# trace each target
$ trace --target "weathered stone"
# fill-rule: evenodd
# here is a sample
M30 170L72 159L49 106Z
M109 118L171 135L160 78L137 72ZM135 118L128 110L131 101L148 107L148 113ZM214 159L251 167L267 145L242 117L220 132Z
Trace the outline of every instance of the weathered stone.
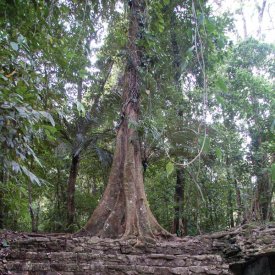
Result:
M198 274L202 275L213 274L240 274L246 270L258 268L259 272L268 272L264 270L275 270L275 227L259 228L249 226L245 228L239 228L213 235L193 237L187 237L177 241L152 244L137 244L136 240L122 241L100 239L96 237L91 238L87 237L75 238L70 235L52 236L32 236L9 240L10 248L0 248L0 274L25 275L83 275L101 275L116 274L120 275L151 274L163 275L176 274ZM256 267L255 258L259 262ZM254 263L254 267L248 266ZM265 260L261 259L266 256Z
M74 252L80 252L84 251L84 248L82 246L78 246L74 248Z
M150 258L155 259L159 259L172 260L176 259L176 256L172 255L160 254L152 254L147 256Z
M188 274L189 270L187 267L175 267L177 268L172 268L171 271L172 274Z
M192 266L188 268L190 269L189 270L196 274L204 274L206 270L206 268L205 267L197 266Z

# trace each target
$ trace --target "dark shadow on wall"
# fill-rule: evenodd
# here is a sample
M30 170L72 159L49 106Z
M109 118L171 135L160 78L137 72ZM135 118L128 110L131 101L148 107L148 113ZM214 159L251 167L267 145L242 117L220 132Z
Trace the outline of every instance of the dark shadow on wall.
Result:
M273 254L268 254L260 256L252 260L245 263L239 264L234 264L230 266L230 270L235 274L233 275L275 275L275 253L271 253Z

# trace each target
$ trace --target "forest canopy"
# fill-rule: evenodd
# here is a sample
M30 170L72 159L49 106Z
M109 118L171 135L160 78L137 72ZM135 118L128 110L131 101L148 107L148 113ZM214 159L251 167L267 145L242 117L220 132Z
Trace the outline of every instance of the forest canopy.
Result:
M268 222L275 219L275 171L274 156L275 148L274 87L275 65L274 61L275 47L269 36L273 28L272 14L275 4L273 0L233 1L229 11L226 1L176 0L125 1L67 0L0 0L0 147L0 229L40 232L74 232L86 230L100 236L145 235L149 237L160 234L192 235L220 230L251 222Z

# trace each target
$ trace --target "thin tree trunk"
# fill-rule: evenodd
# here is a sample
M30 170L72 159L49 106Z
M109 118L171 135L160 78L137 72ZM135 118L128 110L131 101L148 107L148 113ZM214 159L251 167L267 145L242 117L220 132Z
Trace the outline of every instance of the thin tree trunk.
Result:
M3 192L0 190L0 229L3 229L4 227L4 205L3 201L4 195L3 197ZM1 184L2 186L2 182L0 182L0 188L2 187Z
M56 204L56 208L57 208L58 215L60 215L61 211L60 210L61 200L61 196L60 185L62 184L61 181L60 169L61 168L57 167L57 177L56 192L55 196L56 196L55 200Z
M236 225L246 222L247 218L246 219L246 215L243 204L242 203L240 188L239 188L237 180L235 178L234 182L234 186L236 194L237 213L237 215Z
M270 205L270 191L268 174L267 172L263 172L263 176L262 174L261 177L258 182L257 191L257 197L259 205L259 209L260 217L262 221L269 221L270 217L268 214L270 213L269 209Z
M258 8L258 24L257 37L260 38L262 31L262 25L263 17L267 1L268 0L263 0L262 3L263 4L259 7Z
M2 165L0 172L0 229L3 229L4 227L4 194L3 190L4 186L4 171L3 162L1 159L1 167Z
M262 177L257 179L257 185L255 189L252 205L251 215L250 219L260 221L266 221L270 220L270 209L269 211L270 203L270 194L268 177L266 176L262 176Z
M231 171L232 167L230 166L232 166L230 162L228 156L226 159L226 166L228 167L227 172L227 179L229 187L228 198L227 213L228 211L227 215L229 219L230 227L234 227L233 207L233 201L232 197L233 195L232 188L233 180L234 176L233 176Z
M271 188L270 200L269 215L271 223L273 221L274 221L273 211L273 207L274 203L272 205L272 201L273 195L275 192L275 184L273 184Z
M234 224L233 209L233 203L232 194L233 196L232 192L231 187L230 187L228 195L228 215L231 229L233 226L234 228Z
M171 30L171 42L173 58L174 77L174 81L176 86L177 86L178 90L180 90L180 79L181 73L180 68L181 62L181 58L178 44L175 30L176 28L176 16L174 12L172 12L170 20Z
M185 177L183 168L178 168L176 171L177 175L177 179L175 188L174 201L175 205L174 210L173 233L177 234L178 236L182 236L187 235L187 225L186 220L183 216L184 208L184 201ZM176 31L175 33L176 25L176 15L172 10L170 19L171 31L171 44L173 60L174 78L174 83L177 89L180 94L180 87L181 89L180 80L181 72L180 68L181 62L180 52L177 40ZM179 111L178 114L182 119L182 111Z
M28 183L28 193L29 211L31 219L31 224L32 232L37 232L38 230L38 223L39 209L34 210L33 206L32 191L32 183L30 180Z
M252 218L253 218L259 221L270 221L270 210L269 210L271 203L270 199L272 199L271 195L272 189L270 185L269 177L267 171L264 170L267 164L267 158L265 155L259 158L258 154L259 154L263 142L261 133L259 128L257 135L252 135L252 140L254 155L253 153L252 158L254 169L254 173L256 177L256 186L254 198L252 208ZM255 106L255 113L257 112L257 108ZM257 123L257 120L254 121Z
M84 228L77 234L86 234L112 238L133 238L141 240L151 240L159 235L170 236L170 234L159 225L151 212L145 194L143 180L143 171L141 157L141 148L137 131L133 125L137 125L139 121L140 98L140 79L138 70L141 69L142 48L138 45L137 40L143 37L144 24L145 0L133 0L129 2L130 8L128 41L128 62L126 67L124 76L123 99L123 104L121 112L121 122L117 133L116 142L116 148L114 153L113 162L108 183L101 201Z
M244 39L247 39L248 38L247 25L246 19L244 13L244 9L243 11L244 7L243 8L244 4L244 0L241 0L241 10L240 8L243 23Z
M37 232L38 230L38 224L39 208L38 208L35 210L33 206L32 188L32 183L29 179L28 181L28 195L29 211L31 219L31 224L32 232ZM30 168L33 169L33 161L32 159Z
M73 155L72 158L71 163L70 172L68 180L67 191L67 226L69 231L73 230L73 228L69 228L74 224L75 220L75 188L78 171L79 163L80 158L79 155Z
M175 189L175 194L174 199L175 205L174 210L173 233L177 234L177 236L182 236L187 235L187 225L184 217L184 195L185 183L184 172L183 168L178 168L176 172L177 174L177 179Z
M71 162L70 171L67 186L67 229L69 232L74 230L73 226L75 222L75 189L79 165L81 151L82 151L85 138L86 126L84 122L84 118L80 115L77 119L76 124L76 133L74 139ZM83 94L83 82L80 78L77 84L77 99L79 103L81 103Z
M213 227L214 229L215 225L213 214L213 208L212 199L209 194L207 197L208 199L209 204L208 202L208 207L207 207L209 211L210 215L210 219L212 229Z
M60 168L61 167L57 166L57 180L56 184L55 197L54 201L55 201L56 214L56 218L59 220L61 220L61 214L62 196L62 191L61 173ZM55 232L59 232L62 228L61 229L60 223L55 223L54 226L54 230Z

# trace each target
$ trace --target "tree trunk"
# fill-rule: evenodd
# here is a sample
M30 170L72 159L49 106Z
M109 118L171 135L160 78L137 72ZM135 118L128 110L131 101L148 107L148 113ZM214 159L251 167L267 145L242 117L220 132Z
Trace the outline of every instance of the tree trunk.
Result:
M29 211L31 219L31 224L32 232L37 232L38 230L39 211L39 208L36 209L36 211L33 207L32 190L32 183L29 179L28 186L28 193L29 207Z
M67 188L67 226L69 231L73 230L73 228L69 228L74 224L75 218L75 188L78 171L80 156L78 155L73 155L71 164L70 171Z
M181 72L180 68L181 64L181 59L180 52L177 40L176 31L175 33L176 25L176 15L174 11L173 13L172 11L170 20L171 30L171 42L173 59L174 77L174 79L175 85L178 89L180 93L180 80Z
M270 213L269 209L271 204L270 200L271 198L270 193L271 193L268 174L267 172L262 172L261 178L259 178L257 188L257 197L259 208L260 217L262 221L269 221L270 218L269 213Z
M270 189L268 176L265 172L264 175L263 175L257 179L257 186L256 186L253 200L252 204L251 217L252 220L263 221L269 221L271 216L270 214L271 200L272 198L270 194L272 192Z
M3 193L4 187L4 169L3 162L1 159L2 168L1 166L0 175L0 229L3 229L4 227L4 191Z
M234 186L236 194L237 213L236 227L237 226L241 224L246 222L247 220L246 216L246 212L244 208L244 206L242 202L241 194L240 189L238 185L238 182L235 178L234 182Z
M227 209L227 213L229 224L230 227L234 227L233 207L233 197L232 199L233 194L232 187L234 179L234 175L232 173L232 166L230 161L228 157L226 159L226 166L228 167L227 171L227 175L228 187L229 188L228 193L228 200Z
M3 229L4 227L4 211L3 196L3 192L0 190L0 229ZM1 190L2 185L1 187L2 183L1 181L0 184L0 188Z
M173 229L173 233L177 234L177 236L182 236L187 235L187 228L186 221L183 217L184 207L183 203L184 201L184 183L185 181L184 176L184 172L183 168L178 168L176 172L177 174L177 180L175 188L175 194L174 198L175 204L174 210L175 210L174 214Z
M185 180L184 175L184 169L179 167L176 171L177 175L177 179L175 189L174 199L175 205L174 210L173 233L177 234L177 236L182 236L187 235L187 226L186 221L183 217L184 197ZM181 89L180 80L181 72L180 68L182 60L181 59L180 52L177 40L176 31L175 33L176 25L176 16L175 12L171 11L170 23L171 27L171 46L173 59L174 79L174 83L177 88L178 92L181 93ZM179 117L182 119L183 114L180 109L178 112ZM172 5L173 10L175 5Z
M248 38L247 25L246 19L244 13L244 0L241 0L241 6L240 11L242 18L243 23L244 39L247 39Z
M260 39L261 37L262 29L262 25L263 17L266 6L267 0L263 0L262 3L262 5L260 6L257 5L258 13L258 23L257 38Z
M126 67L124 76L123 99L123 106L121 112L121 122L117 132L116 143L112 166L107 186L103 196L98 206L83 229L78 234L86 234L109 238L136 238L140 240L151 240L158 236L171 236L168 232L163 229L157 222L149 208L144 189L143 178L143 171L141 157L141 148L138 135L135 127L139 120L140 98L140 80L138 71L141 67L142 49L136 41L142 37L142 31L144 27L144 23L145 0L134 0L129 2L130 9L128 41L128 62Z
M233 196L232 192L233 194L231 187L232 186L229 186L230 190L229 188L228 199L228 209L227 207L228 215L229 223L231 228L234 227L234 223L233 208L233 201L232 194Z
M271 197L272 189L269 177L267 171L264 170L268 164L267 159L269 158L265 155L260 155L261 146L264 141L261 134L259 129L257 134L252 135L252 146L253 153L252 158L254 169L254 174L256 177L256 185L253 203L252 206L252 218L259 221L270 221L270 210L272 195ZM254 121L257 123L257 120ZM255 110L257 110L255 106Z

